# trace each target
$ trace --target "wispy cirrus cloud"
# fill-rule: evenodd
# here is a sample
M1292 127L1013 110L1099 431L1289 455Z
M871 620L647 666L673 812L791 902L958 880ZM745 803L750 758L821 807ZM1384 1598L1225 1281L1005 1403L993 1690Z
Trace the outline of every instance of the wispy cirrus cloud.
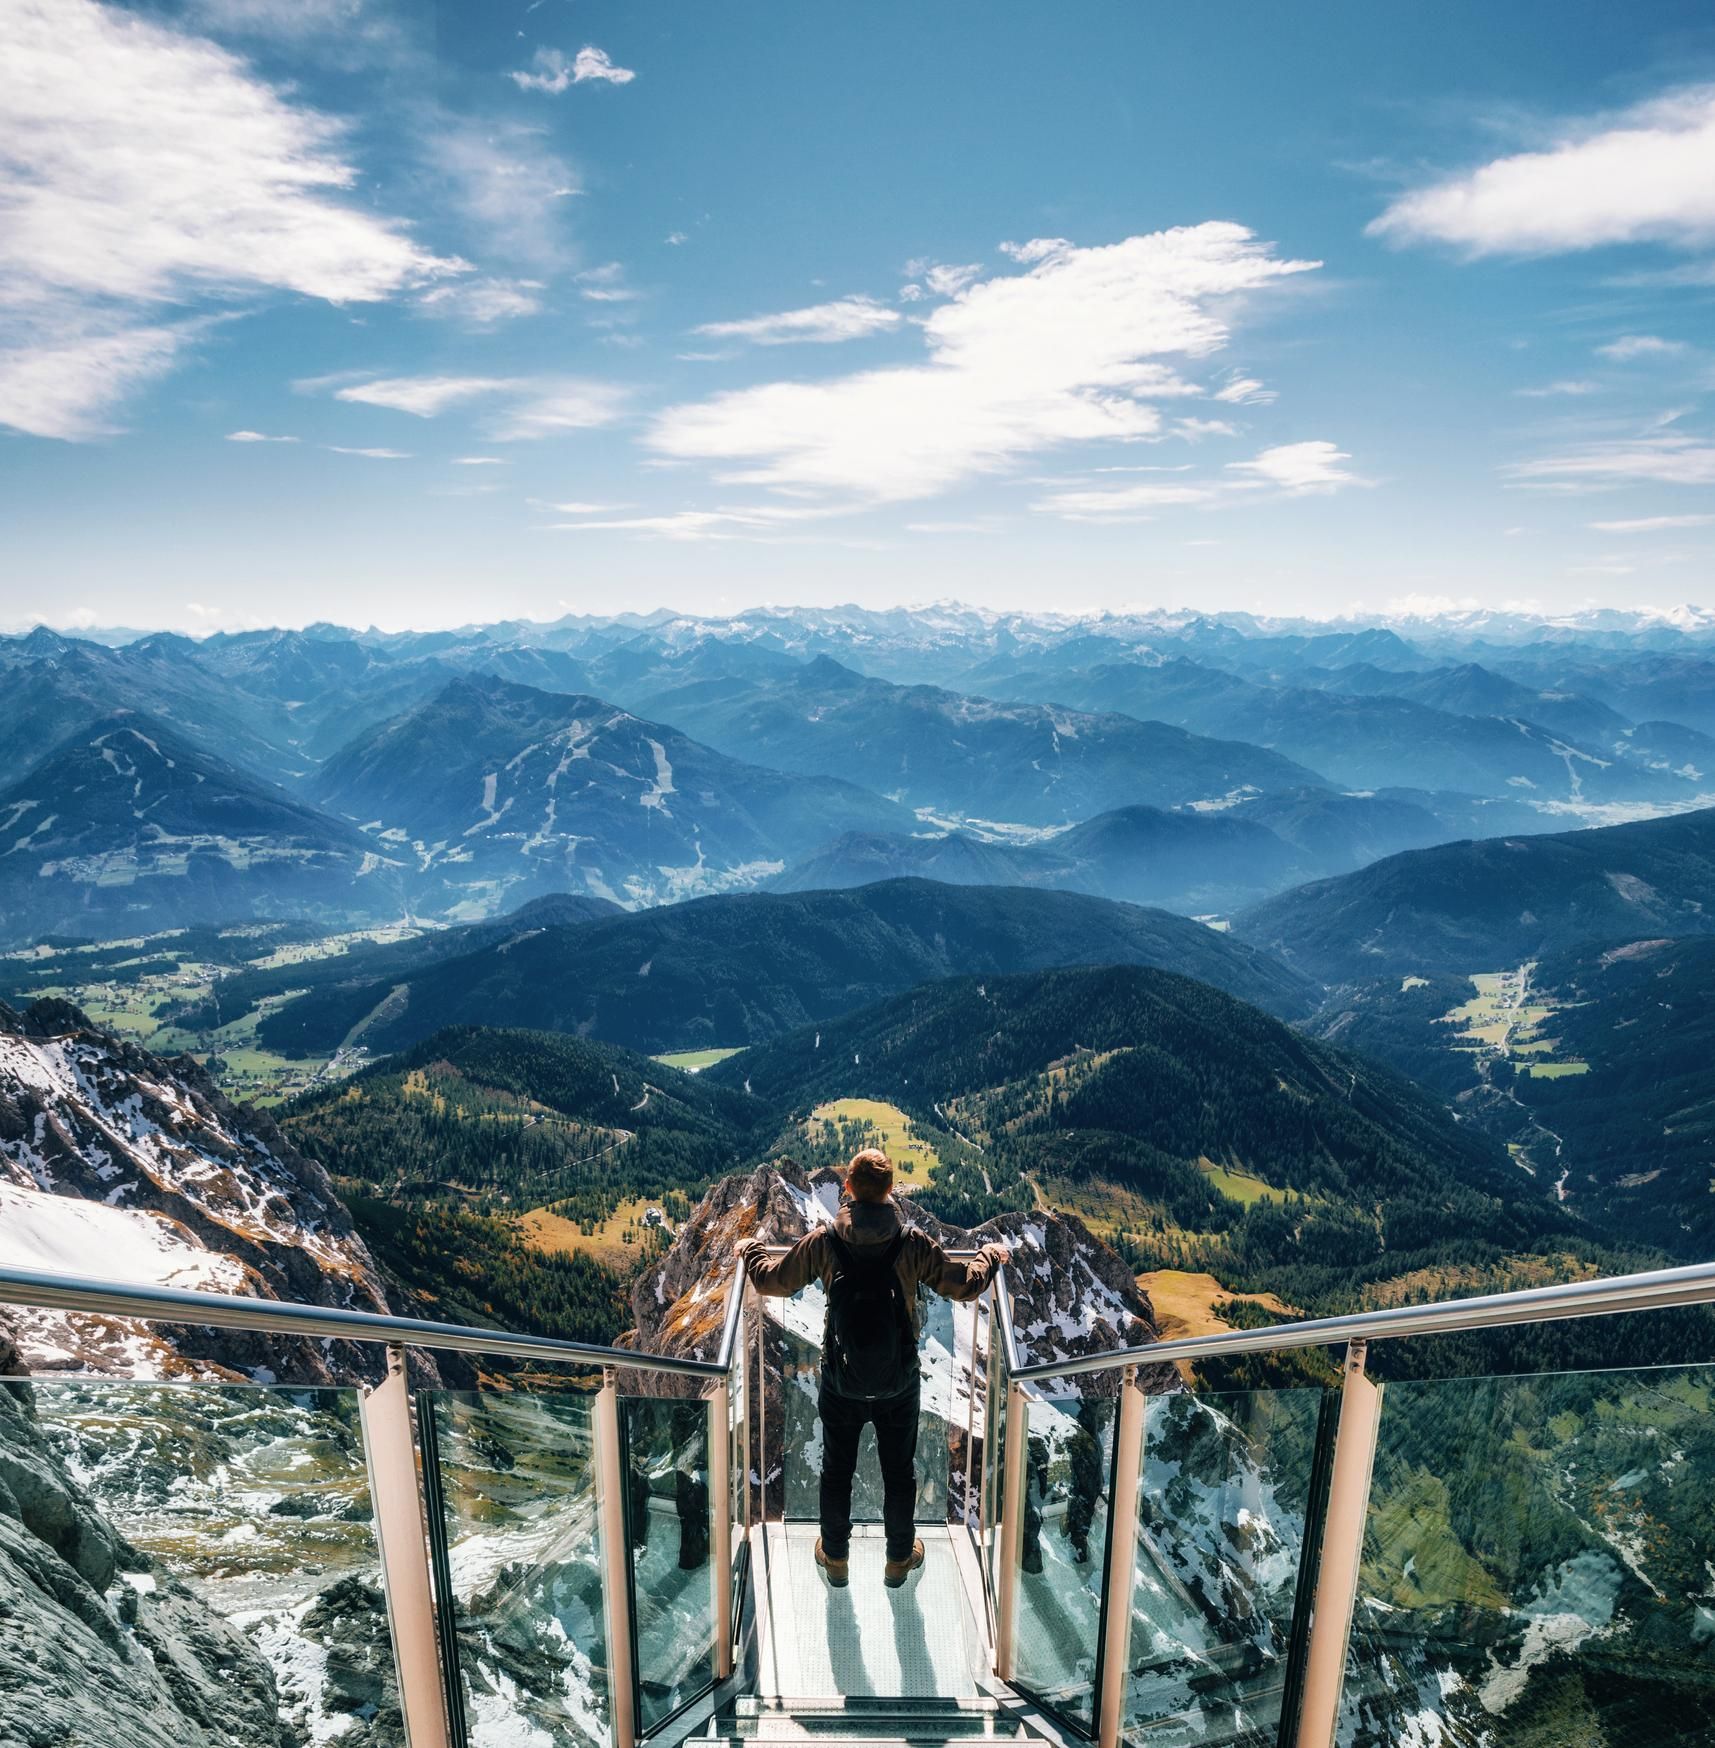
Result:
M703 324L692 331L709 338L746 340L759 345L778 345L792 343L838 343L896 329L903 323L899 311L866 296L852 296L813 306L744 319Z
M1616 362L1629 362L1641 358L1672 356L1684 352L1684 343L1652 335L1627 335L1596 348L1597 355Z
M336 400L393 409L421 418L432 418L460 403L518 389L525 385L515 379L486 377L424 376L388 378L352 383L335 390Z
M0 54L9 69L0 88L0 299L15 342L0 354L0 421L33 434L70 439L104 434L124 396L169 370L200 332L165 311L282 291L337 304L381 301L465 270L465 262L430 252L405 227L350 198L357 184L339 121L283 95L216 43L92 0L12 0L0 10Z
M296 444L300 441L298 437L291 435L271 435L247 429L240 429L226 434L225 441L246 444Z
M384 447L362 447L333 445L321 446L333 453L375 460L400 460L413 458L410 453Z
M1227 472L1241 476L1241 484L1257 487L1273 487L1293 495L1331 492L1350 485L1363 483L1358 476L1343 465L1353 458L1327 440L1310 440L1267 448L1250 460L1227 463Z
M1329 493L1366 482L1344 465L1352 458L1329 441L1311 440L1264 449L1251 459L1228 463L1219 474L1201 478L1186 478L1184 469L1141 469L1136 471L1173 472L1182 476L1169 482L1147 482L1117 487L1079 488L1051 493L1033 504L1032 509L1078 521L1149 521L1158 510L1188 507L1207 507L1267 489L1287 497Z
M538 48L533 56L531 70L510 71L507 76L521 89L552 95L563 94L571 85L594 82L622 85L632 82L636 76L635 71L614 64L606 52L593 46L586 46L569 59L562 50L550 47Z
M1699 513L1672 514L1617 520L1593 521L1588 525L1595 531L1613 535L1644 534L1688 529L1715 525L1715 514Z
M503 322L540 313L546 284L540 279L517 279L494 276L457 283L437 285L419 295L416 306L429 315L454 319L474 328L491 328Z
M645 441L662 458L714 463L728 480L861 503L920 499L1067 443L1151 439L1163 430L1157 400L1199 393L1174 367L1180 361L1205 358L1225 348L1236 300L1313 269L1318 263L1281 258L1240 225L1211 222L1085 249L1056 238L1009 245L1003 251L1025 269L976 282L921 322L924 361L810 382L776 381L669 408L655 419Z
M1557 141L1546 149L1505 156L1401 196L1367 227L1370 234L1398 244L1442 242L1471 255L1563 253L1619 244L1652 243L1687 249L1715 243L1715 86L1701 86L1669 94L1616 115L1562 123Z
M525 441L612 423L625 409L630 391L620 385L583 379L430 375L366 379L308 379L293 385L302 392L315 392L332 386L335 400L388 409L428 420L455 408L480 402L493 403L481 422L482 430L495 441Z
M1513 391L1517 397L1538 399L1545 398L1582 397L1601 392L1601 384L1585 379L1563 379L1539 386L1525 387Z
M1715 443L1685 435L1664 433L1644 437L1596 441L1516 463L1503 470L1504 475L1518 485L1563 491L1592 491L1639 483L1693 486L1715 486Z

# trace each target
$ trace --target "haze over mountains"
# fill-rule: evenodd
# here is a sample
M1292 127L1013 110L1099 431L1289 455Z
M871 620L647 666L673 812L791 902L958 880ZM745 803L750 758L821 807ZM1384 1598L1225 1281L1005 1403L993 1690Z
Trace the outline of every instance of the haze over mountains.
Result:
M1500 616L1365 627L1268 624L1245 615L999 616L950 606L913 613L778 608L718 621L653 614L388 634L327 627L104 642L41 630L0 641L0 768L14 849L36 872L7 868L0 940L22 943L47 928L96 933L263 915L446 922L500 914L539 893L582 891L634 908L712 892L921 872L1068 889L1220 913L1404 849L1687 808L1715 796L1714 632L1698 613L1543 622ZM156 805L124 805L116 773L80 781L78 758L115 721L176 749ZM55 799L54 855L29 838L48 793Z

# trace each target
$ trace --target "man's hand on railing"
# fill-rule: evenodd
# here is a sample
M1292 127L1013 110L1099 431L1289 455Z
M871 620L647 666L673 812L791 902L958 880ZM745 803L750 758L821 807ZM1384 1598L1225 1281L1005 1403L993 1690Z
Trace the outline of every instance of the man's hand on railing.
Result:
M753 1236L739 1240L734 1247L734 1255L741 1272L747 1272L750 1255L761 1247L761 1241Z
M980 1254L989 1263L991 1271L1010 1262L1011 1254L1009 1247L1003 1243L993 1242L984 1245Z

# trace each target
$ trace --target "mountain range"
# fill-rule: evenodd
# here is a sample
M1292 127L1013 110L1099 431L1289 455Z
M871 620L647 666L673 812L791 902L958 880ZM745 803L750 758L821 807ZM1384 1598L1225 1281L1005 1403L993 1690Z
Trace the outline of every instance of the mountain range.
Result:
M1234 920L1236 933L1324 982L1488 971L1589 942L1715 933L1715 810L1706 810L1586 831L1448 844L1388 857L1357 872L1307 885L1263 902Z
M328 1053L344 1041L392 1051L454 1024L500 1025L566 1032L652 1052L741 1045L772 1037L796 1025L836 1016L879 997L946 974L1003 972L1077 963L1145 963L1183 971L1288 1015L1308 1012L1311 984L1256 949L1181 916L1074 893L950 886L903 879L848 891L718 896L586 923L527 931L399 977L370 963L360 981L330 983L267 1014L258 1030L264 1043L293 1055Z
M489 677L455 679L421 704L360 737L321 767L312 789L321 805L363 826L376 842L414 864L418 880L443 887L442 913L474 917L541 892L578 891L630 905L666 902L700 892L750 885L779 870L784 858L846 830L903 828L911 819L904 810L837 777L807 778L742 763L697 743L675 729L639 719L597 698L554 695Z
M404 867L387 846L203 750L148 716L126 713L108 717L73 735L0 795L0 942L12 944L50 933L109 934L177 927L207 920L316 919L331 928L398 915L403 907Z

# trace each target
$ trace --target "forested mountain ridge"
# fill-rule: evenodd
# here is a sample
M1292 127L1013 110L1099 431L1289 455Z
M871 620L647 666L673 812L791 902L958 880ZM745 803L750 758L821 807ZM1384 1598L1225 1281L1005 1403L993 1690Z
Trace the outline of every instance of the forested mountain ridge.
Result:
M332 1049L369 1015L362 1039L372 1050L397 1049L449 1024L507 1025L576 1033L652 1052L752 1043L925 981L960 971L1000 972L1069 963L1150 963L1183 970L1289 1015L1308 1012L1311 985L1269 957L1184 917L1075 893L953 886L905 879L841 892L724 895L566 928L549 928L426 968L395 984L333 986L286 1004L263 1020L258 1032L267 1044L296 1055Z
M1328 983L1391 975L1429 975L1492 970L1588 942L1715 933L1715 808L1623 825L1522 838L1494 838L1405 852L1348 875L1311 884L1263 902L1235 919L1235 932Z
M1715 1251L1715 1206L1709 1161L1715 1148L1715 1097L1708 1066L1715 1057L1715 938L1693 937L1603 943L1558 951L1507 974L1512 989L1474 1049L1468 1024L1490 1019L1493 1008L1467 1023L1474 985L1465 977L1346 986L1311 1023L1313 1030L1408 1072L1511 1147L1543 1196L1556 1199L1616 1241L1652 1245L1684 1261L1706 1261Z
M786 1115L834 1095L860 1095L898 1103L958 1162L932 1207L957 1218L956 1185L1003 1195L1015 1183L1088 1217L1125 1246L1140 1267L1206 1267L1231 1288L1275 1292L1308 1309L1344 1309L1423 1291L1441 1270L1473 1271L1497 1281L1553 1270L1596 1245L1588 1228L1538 1198L1497 1141L1453 1119L1442 1104L1379 1064L1317 1043L1257 1010L1190 979L1142 967L1103 967L942 981L753 1049L706 1072Z

